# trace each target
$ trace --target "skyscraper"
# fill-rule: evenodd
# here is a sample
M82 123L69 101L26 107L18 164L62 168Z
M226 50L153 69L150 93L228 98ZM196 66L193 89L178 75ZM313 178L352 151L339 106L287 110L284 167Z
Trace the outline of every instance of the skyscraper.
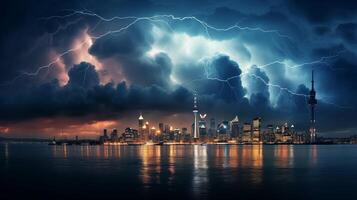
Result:
M239 120L237 115L231 122L231 137L233 138L237 138L239 135Z
M159 130L162 135L164 132L164 124L163 123L159 123Z
M211 138L213 138L216 134L216 130L215 119L213 118L211 118L210 121L209 136Z
M222 122L218 124L217 129L218 136L218 140L222 142L225 141L229 140L230 133L229 126L229 122L227 121L222 121Z
M138 119L138 131L140 136L143 136L143 129L144 123L144 119L141 112L140 115Z
M202 137L206 137L207 136L207 132L206 123L205 119L207 115L205 114L200 114L199 117L200 115L200 119L198 123L199 129L199 135L201 138L202 140Z
M195 139L198 139L199 137L198 122L197 117L198 111L197 100L197 96L195 93L194 98L194 104L193 108L194 118L193 135L194 140Z
M245 123L244 122L243 127L242 142L245 143L250 143L252 142L252 138L251 129L252 127L250 123Z
M253 122L252 127L253 131L252 138L253 142L259 142L261 141L260 137L261 139L261 118L259 117L257 117L253 119Z
M315 106L317 103L316 97L316 93L314 87L314 72L312 69L312 76L311 87L308 104L310 105L311 110L310 127L310 131L309 129L310 135L310 143L315 143L316 141L316 135L315 118Z

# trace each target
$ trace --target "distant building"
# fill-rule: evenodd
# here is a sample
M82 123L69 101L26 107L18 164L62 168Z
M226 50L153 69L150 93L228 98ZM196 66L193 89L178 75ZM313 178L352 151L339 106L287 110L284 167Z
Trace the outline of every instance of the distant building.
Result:
M283 138L282 135L283 137L282 130L278 125L275 129L274 133L275 143L282 143Z
M141 113L140 114L140 115L138 119L138 132L141 137L143 136L143 129L144 123L144 119Z
M102 143L107 142L109 139L107 132L107 129L104 129L103 131L103 135L99 137L99 142Z
M229 122L228 121L224 121L219 124L218 123L217 130L217 136L219 141L225 141L229 140L230 136L229 126Z
M198 123L199 129L199 135L201 139L202 137L202 141L203 140L207 139L207 128L205 119L206 115L207 114L200 114L200 119Z
M142 128L143 126L142 131L141 137L143 141L148 141L149 139L149 133L150 131L149 122L144 122L146 123L142 126Z
M251 143L252 141L252 127L250 123L245 123L244 122L243 127L242 142L245 143Z
M187 128L185 127L183 127L181 133L182 131L183 141L186 142L190 142L191 140L191 135L189 133Z
M270 124L268 125L267 126L265 133L264 131L263 138L263 142L266 143L275 143L274 127L275 126Z
M163 123L159 123L159 130L162 135L164 132L164 124Z
M230 123L231 125L231 138L238 138L239 134L239 120L237 115Z
M259 117L253 119L252 128L252 142L260 142L261 140L261 118Z
M128 129L127 127L122 135L123 140L126 142L131 142L135 141L136 138L138 138L138 131L134 129L128 127Z
M210 126L209 131L208 133L210 138L212 138L216 136L216 127L215 118L211 118L210 121Z
M112 140L110 141L118 141L119 138L118 135L117 129L113 129L111 135L110 139Z

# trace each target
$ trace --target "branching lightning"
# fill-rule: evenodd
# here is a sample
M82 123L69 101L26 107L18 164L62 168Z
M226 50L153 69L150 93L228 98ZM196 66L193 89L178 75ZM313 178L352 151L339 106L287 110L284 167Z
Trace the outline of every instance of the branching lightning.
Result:
M331 67L330 63L327 61L338 57L343 53L347 51L346 50L342 50L331 56L324 56L316 60L311 61L292 65L292 66L286 63L285 60L278 60L265 64L257 66L259 68L266 68L270 66L272 66L276 64L280 64L285 66L288 68L292 69L299 68L305 66L310 66L318 64L323 64L330 67L331 70L338 70L336 69Z
M237 30L240 31L252 31L267 34L274 34L279 37L291 40L293 39L289 36L284 34L277 30L269 30L258 27L242 27L237 24L223 28L220 28L213 26L206 22L194 16L177 17L173 15L156 15L148 17L126 16L122 17L116 16L110 18L106 18L96 13L90 11L76 10L70 10L70 13L66 15L59 15L42 18L40 20L65 19L78 16L83 17L94 17L99 20L91 30L94 31L99 24L104 22L124 21L128 23L117 29L111 30L96 36L94 35L90 36L90 40L96 40L113 34L120 33L127 30L134 25L141 21L147 21L151 23L163 23L172 30L173 30L169 22L176 21L181 21L190 20L196 22L201 25L205 32L207 37L211 38L210 31L225 32ZM263 83L267 86L277 88L280 92L283 91L295 96L306 97L308 95L297 93L285 87L265 81L262 77L246 72L239 75L230 77L226 79L220 79L216 77L210 77L206 70L206 77L204 78L191 81L192 82L208 79L206 80L218 81L227 84L234 93L234 88L231 84L230 81L236 78L246 75L255 78ZM11 84L23 76L37 76L41 71L46 69L49 70L53 65L61 60L65 56L80 49L84 45L94 41L84 41L76 47L65 51L60 54L53 60L49 63L43 66L38 67L34 72L24 72L9 82L2 85ZM265 64L257 66L259 68L265 68L277 64L281 64L292 69L310 65L321 64L329 66L328 60L338 57L342 51L337 54L330 56L325 56L313 61L296 64L291 66L286 64L285 60L278 60ZM78 21L73 21L63 26L60 26L54 33L58 32L65 29L69 26L74 24ZM84 84L86 78L84 76L83 82Z

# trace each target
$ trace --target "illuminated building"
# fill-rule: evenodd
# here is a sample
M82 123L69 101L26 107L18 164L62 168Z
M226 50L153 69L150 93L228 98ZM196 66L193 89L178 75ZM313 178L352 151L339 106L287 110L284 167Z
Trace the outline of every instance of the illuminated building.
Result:
M99 137L99 142L102 143L103 143L109 140L108 134L107 133L107 129L104 129L103 131L103 135Z
M217 128L218 138L219 141L225 141L229 140L229 123L228 121L224 121L220 123Z
M244 122L243 127L242 142L245 143L251 143L252 141L252 132L251 128L252 128L250 123L245 123Z
M231 125L231 138L238 138L239 134L239 120L237 115L230 123Z
M142 127L142 134L141 136L143 141L148 141L149 139L149 131L150 127L149 126L149 122L146 122Z
M275 141L275 143L281 143L282 141L282 136L281 127L280 129L278 125L275 129L274 135Z
M103 132L103 136L106 140L107 139L109 138L107 133L107 129L104 129Z
M174 136L174 141L176 142L180 142L182 138L181 135L182 137L181 131L180 133L180 129L177 128L173 130Z
M120 138L118 138L118 134L117 129L113 129L110 137L111 141L116 141Z
M315 143L316 141L316 137L317 137L316 133L315 120L315 106L317 103L316 97L316 93L314 87L314 71L312 71L312 76L311 87L308 104L310 105L311 110L310 127L310 131L309 129L310 135L310 141L311 143Z
M200 114L199 117L200 115L200 119L198 123L199 129L199 135L202 140L206 140L207 138L207 131L205 117L206 119L206 114Z
M164 141L169 141L170 139L170 126L167 124L165 124L164 127L163 136L162 136Z
M183 141L186 142L190 142L191 141L191 137L189 133L187 128L183 127L185 128L182 128Z
M153 140L156 134L156 129L153 125L153 127L151 127L149 135L149 139L152 140Z
M197 119L198 110L197 101L197 97L195 93L194 98L194 104L193 109L194 117L193 132L193 137L196 141L199 137L199 133Z
M275 142L274 127L274 126L270 124L271 125L267 125L267 127L263 134L263 135L262 139L264 143L268 143L270 144Z
M140 115L138 119L138 131L141 137L143 136L143 129L144 123L144 119L141 112Z
M261 140L261 118L259 117L253 119L252 128L252 142L260 142Z
M162 133L164 133L164 124L163 123L159 123L159 131Z
M216 136L216 130L215 119L213 118L211 118L210 121L209 136L211 138L212 138Z
M123 140L126 142L131 142L135 141L136 138L138 138L138 131L134 129L128 127L128 129L127 127L122 135Z

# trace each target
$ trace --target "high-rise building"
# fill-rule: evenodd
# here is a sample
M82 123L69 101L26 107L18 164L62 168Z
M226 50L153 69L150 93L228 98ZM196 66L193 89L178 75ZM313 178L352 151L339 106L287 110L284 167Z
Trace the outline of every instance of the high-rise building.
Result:
M142 137L143 135L143 129L144 123L144 119L142 115L142 113L140 113L140 115L138 119L138 131L140 136Z
M137 138L138 132L137 130L133 129L128 127L128 129L127 127L122 135L122 139L123 138L125 142L131 142L135 141L135 138Z
M250 123L245 123L244 122L243 127L242 142L245 143L251 143L252 141L252 127Z
M231 125L231 138L238 138L239 134L239 119L237 115L230 123Z
M145 123L142 127L142 132L141 137L143 141L148 141L149 139L149 130L150 132L149 122L145 122Z
M193 133L193 137L194 139L198 139L199 137L198 123L198 119L196 118L198 118L197 114L198 114L197 97L196 93L194 96L194 104L193 108L194 118Z
M200 138L204 137L205 139L207 136L207 132L206 123L205 119L207 115L205 114L200 114L199 117L200 115L200 119L198 123L199 129L199 134Z
M153 140L156 134L156 129L153 125L153 127L151 127L149 137L150 140Z
M259 117L257 117L253 119L252 128L252 141L255 142L260 142L261 140L261 118Z
M222 121L222 122L218 124L217 128L217 132L218 140L221 141L226 141L228 140L230 136L229 123L228 121Z
M266 126L268 127L267 128L264 135L263 140L266 143L273 143L275 142L274 127L274 126L270 124Z
M159 130L162 135L164 132L164 124L163 123L159 123Z
M120 138L118 138L118 134L117 129L113 129L111 135L110 139L111 137L111 141L116 141Z
M191 137L189 133L187 128L185 127L182 128L183 141L186 142L190 142L191 141Z
M209 137L214 138L212 137L216 136L216 124L215 126L216 122L215 124L215 118L211 118L210 121L209 136Z
M315 143L316 141L316 137L317 137L316 133L315 118L315 107L317 103L316 97L316 93L314 87L314 71L312 71L312 76L311 87L308 104L310 105L311 110L310 127L310 131L309 129L310 135L310 141L311 143Z

